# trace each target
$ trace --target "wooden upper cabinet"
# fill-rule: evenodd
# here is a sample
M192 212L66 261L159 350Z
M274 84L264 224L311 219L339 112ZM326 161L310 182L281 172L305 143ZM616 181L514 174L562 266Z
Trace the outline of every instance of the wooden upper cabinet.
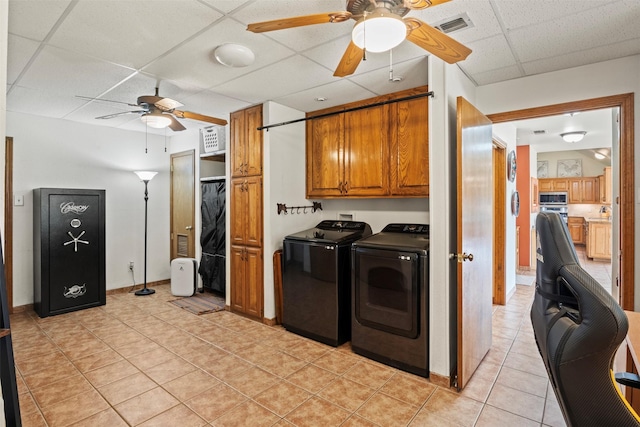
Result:
M341 196L344 179L344 153L343 140L344 118L343 113L322 118L306 121L306 128L307 135L306 142L306 189L308 197Z
M598 177L584 177L582 178L573 178L569 179L569 203L577 203L588 204L599 203L599 199L598 195L599 189Z
M389 194L389 157L388 106L384 105L365 109L346 114L344 119L345 159L345 166L343 192L351 196L384 196Z
M608 204L612 204L612 170L610 166L604 168L603 175L598 177L599 187L599 195L600 203Z
M263 125L262 120L262 105L258 105L253 107L231 113L230 118L231 172L232 177L262 175L262 132L256 129Z
M231 179L231 235L230 239L232 244L254 246L258 247L262 245L263 226L262 221L262 179L259 175L258 177L237 178Z
M428 197L429 154L428 149L428 97L406 100L369 107L365 106L427 92L427 86L417 88L314 112L308 113L307 116L316 116L333 112L337 114L307 121L306 186L308 198L329 197ZM344 110L362 106L366 107L357 111L339 112Z
M415 196L429 196L429 182L428 101L427 97L398 102L390 105L391 153L390 173L391 183L391 193L398 195Z

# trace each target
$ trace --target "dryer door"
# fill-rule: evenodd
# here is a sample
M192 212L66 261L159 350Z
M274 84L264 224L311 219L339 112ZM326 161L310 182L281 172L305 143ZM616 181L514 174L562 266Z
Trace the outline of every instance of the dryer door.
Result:
M416 338L419 334L420 315L419 310L419 256L415 253L357 247L355 251L353 274L354 298L353 306L356 320L362 325L410 338Z

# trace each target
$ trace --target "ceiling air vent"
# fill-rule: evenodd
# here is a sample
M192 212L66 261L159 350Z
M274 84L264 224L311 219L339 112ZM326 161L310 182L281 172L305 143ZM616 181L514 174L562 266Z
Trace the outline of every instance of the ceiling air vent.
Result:
M435 24L434 27L444 33L447 34L468 28L473 28L474 25L466 13L464 13L459 15L445 20Z
M532 132L536 135L541 135L546 133L546 130L535 130Z

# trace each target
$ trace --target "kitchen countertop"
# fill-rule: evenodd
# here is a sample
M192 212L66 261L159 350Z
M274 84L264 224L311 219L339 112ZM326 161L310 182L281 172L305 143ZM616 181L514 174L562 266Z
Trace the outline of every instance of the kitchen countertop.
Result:
M584 219L588 222L594 222L607 223L611 223L611 219L609 218L595 217L593 218L586 218Z

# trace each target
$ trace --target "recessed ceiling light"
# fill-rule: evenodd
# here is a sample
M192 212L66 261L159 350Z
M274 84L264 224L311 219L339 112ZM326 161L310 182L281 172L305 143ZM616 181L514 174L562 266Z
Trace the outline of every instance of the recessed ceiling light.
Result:
M255 59L255 55L248 47L238 44L229 43L218 46L214 51L214 55L217 61L221 64L230 67L245 67L252 64Z

